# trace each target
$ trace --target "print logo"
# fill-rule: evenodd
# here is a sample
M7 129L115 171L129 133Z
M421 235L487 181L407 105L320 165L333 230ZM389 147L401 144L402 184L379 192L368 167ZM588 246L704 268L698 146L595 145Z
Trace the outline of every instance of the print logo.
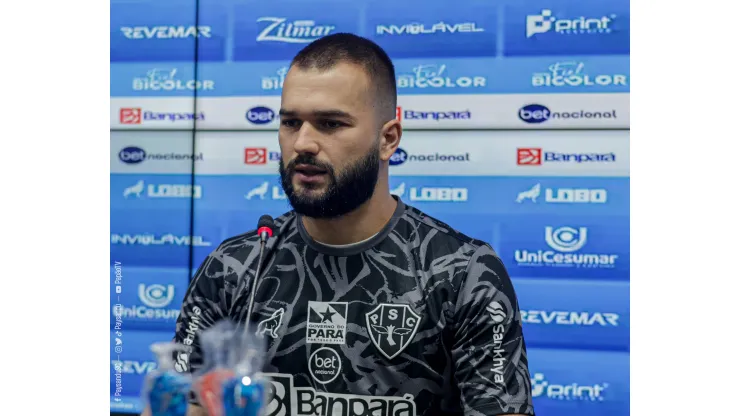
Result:
M263 164L267 163L267 148L245 148L245 164L250 165Z
M539 15L528 15L526 18L526 37L530 38L537 34L547 33L552 30L558 34L572 35L595 34L606 34L611 33L610 25L617 16L614 14L597 18L587 18L583 16L572 19L558 19L553 16L552 10L547 9L543 9Z
M322 347L317 350L310 356L309 363L309 372L314 380L321 384L327 384L335 380L341 372L341 359L338 353L330 347Z
M587 227L581 227L577 230L571 227L563 227L553 230L553 227L547 226L545 229L545 238L548 245L555 250L568 253L577 251L583 247L587 239Z
M520 192L517 197L516 200L517 203L522 203L525 199L530 199L531 201L536 203L536 199L540 194L541 189L541 185L538 183L528 190L523 192Z
M497 324L503 323L506 318L506 313L503 307L498 301L493 301L489 303L486 309L489 313L493 322Z
M348 302L325 302L309 301L306 335L306 343L337 344L345 344L347 320L347 316Z
M379 305L365 315L367 328L371 340L381 354L390 360L399 355L411 342L418 329L421 320L421 316L414 312L409 305L389 304L384 304Z
M141 108L121 108L119 116L121 124L141 124L142 112Z
M602 383L590 385L581 385L577 383L563 384L550 383L543 373L534 373L531 379L533 397L543 397L551 399L575 401L575 400L584 401L604 401L604 391L609 387L608 383Z
M277 330L281 327L282 322L285 311L283 308L279 308L270 317L258 323L256 335L260 338L264 338L266 334L274 339L278 338Z
M141 301L147 306L154 308L162 308L170 304L174 297L174 285L168 285L165 287L164 285L156 284L150 285L140 284L138 287L138 294Z
M542 165L542 148L517 148L517 165Z

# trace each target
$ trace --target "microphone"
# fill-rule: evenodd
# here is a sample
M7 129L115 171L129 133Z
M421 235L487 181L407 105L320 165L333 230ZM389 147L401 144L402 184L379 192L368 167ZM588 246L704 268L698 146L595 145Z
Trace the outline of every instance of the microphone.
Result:
M265 245L268 239L273 236L274 221L272 217L268 215L264 215L259 218L257 226L257 232L260 238L260 244L255 276L252 283L248 305L245 327L245 332L249 333L251 317L256 289L258 284L261 271Z
M272 217L268 215L264 215L259 218L257 226L257 232L260 237L261 247L266 242L268 238L273 236L274 221Z

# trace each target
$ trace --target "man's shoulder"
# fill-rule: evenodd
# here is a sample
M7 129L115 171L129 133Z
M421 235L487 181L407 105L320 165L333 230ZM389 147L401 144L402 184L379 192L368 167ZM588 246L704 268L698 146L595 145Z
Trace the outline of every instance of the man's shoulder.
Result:
M422 241L427 239L430 245L437 247L445 247L451 253L456 252L465 253L471 257L479 248L484 247L491 248L490 244L482 240L473 238L438 219L425 213L419 209L406 204L406 208L400 222L402 232L407 233L406 237L411 239L411 234L415 233L419 233L418 239Z

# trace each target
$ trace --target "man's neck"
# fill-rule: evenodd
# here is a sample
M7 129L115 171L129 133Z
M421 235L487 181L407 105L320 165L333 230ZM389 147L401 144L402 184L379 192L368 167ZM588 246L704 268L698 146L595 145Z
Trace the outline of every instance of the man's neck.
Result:
M305 228L309 235L317 242L330 245L344 245L356 243L367 239L380 232L392 217L398 203L387 191L377 192L364 204L352 212L335 219L320 219L305 217L301 217Z

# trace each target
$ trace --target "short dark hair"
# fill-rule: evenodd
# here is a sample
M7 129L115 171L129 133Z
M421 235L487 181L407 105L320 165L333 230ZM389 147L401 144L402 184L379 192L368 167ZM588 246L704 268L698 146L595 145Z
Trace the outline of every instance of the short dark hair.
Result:
M291 65L303 69L316 69L320 71L329 70L339 63L344 62L355 64L363 68L375 88L377 111L383 122L396 118L397 94L394 65L388 55L380 46L368 39L349 33L337 33L320 38L307 45L294 58Z

